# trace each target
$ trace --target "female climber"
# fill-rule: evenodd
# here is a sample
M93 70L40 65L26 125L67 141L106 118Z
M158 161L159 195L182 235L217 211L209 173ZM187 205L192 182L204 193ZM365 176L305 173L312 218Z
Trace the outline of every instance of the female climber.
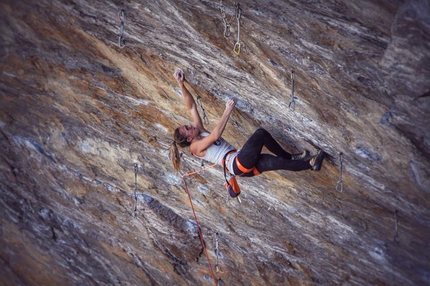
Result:
M180 87L182 92L185 104L192 117L193 124L181 126L175 129L174 134L174 140L170 148L170 154L173 167L176 173L180 168L180 157L177 146L184 147L189 146L191 154L210 162L218 164L224 167L230 174L245 177L251 177L262 173L266 171L278 170L301 171L310 169L316 171L320 171L325 154L321 149L316 156L308 159L309 151L306 150L300 154L292 155L284 150L265 129L261 128L257 129L253 135L249 138L241 149L237 150L221 137L227 123L236 103L236 99L232 98L228 100L223 114L212 132L208 132L203 126L195 101L185 85L185 76L181 69L175 69L174 76ZM263 145L275 155L261 153Z

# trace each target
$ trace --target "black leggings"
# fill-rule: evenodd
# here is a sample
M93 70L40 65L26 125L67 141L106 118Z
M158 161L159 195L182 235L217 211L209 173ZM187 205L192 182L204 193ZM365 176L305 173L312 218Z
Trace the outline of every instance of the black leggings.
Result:
M279 170L301 171L311 169L310 160L291 160L292 158L291 154L285 151L265 129L259 127L255 132L246 142L240 151L233 165L234 173L245 177L250 177L266 171ZM263 146L267 146L265 147L276 156L261 153Z

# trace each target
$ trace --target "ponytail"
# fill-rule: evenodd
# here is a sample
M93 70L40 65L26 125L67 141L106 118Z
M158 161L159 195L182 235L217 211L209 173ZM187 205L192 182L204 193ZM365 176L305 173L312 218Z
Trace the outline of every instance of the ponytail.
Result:
M170 157L173 168L176 173L178 173L180 169L181 165L180 154L177 145L181 147L186 147L190 145L191 143L187 141L187 137L182 134L179 132L179 128L176 128L173 135L174 139L174 140L170 147Z
M179 150L178 149L175 141L174 140L170 147L170 157L173 168L176 174L177 173L178 173L180 169L181 165Z

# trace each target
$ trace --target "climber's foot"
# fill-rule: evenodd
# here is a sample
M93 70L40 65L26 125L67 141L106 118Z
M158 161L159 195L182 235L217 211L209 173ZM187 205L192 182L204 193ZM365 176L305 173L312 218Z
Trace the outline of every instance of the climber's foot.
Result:
M323 160L326 154L324 151L320 150L319 150L316 156L313 157L310 161L311 169L314 171L319 171L321 168Z

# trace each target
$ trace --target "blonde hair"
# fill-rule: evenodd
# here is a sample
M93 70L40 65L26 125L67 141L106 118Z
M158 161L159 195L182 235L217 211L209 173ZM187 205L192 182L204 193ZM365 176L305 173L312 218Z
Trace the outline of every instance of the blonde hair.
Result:
M180 155L177 145L178 145L183 148L189 146L191 143L187 141L187 136L184 135L180 133L179 128L176 128L173 134L174 140L170 147L170 157L173 168L176 173L178 173L180 169L181 166Z

